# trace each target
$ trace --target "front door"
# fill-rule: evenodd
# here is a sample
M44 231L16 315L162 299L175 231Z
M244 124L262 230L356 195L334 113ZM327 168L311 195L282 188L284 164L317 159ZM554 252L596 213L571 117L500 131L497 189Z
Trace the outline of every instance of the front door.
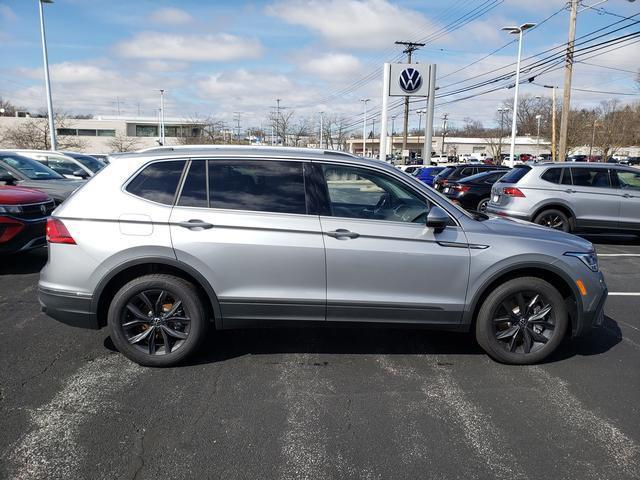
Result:
M640 232L640 172L631 170L613 170L617 176L619 189L619 193L621 197L619 225L620 229L631 230L636 232Z
M318 215L309 213L305 192L305 173L309 165L299 161L199 159L193 159L170 219L173 245L178 259L196 267L209 282L216 293L221 306L224 326L257 320L325 320L326 292L325 261L324 247Z
M390 175L362 167L341 166L322 164L321 185L328 208L320 218L326 248L327 284L327 320L338 321L401 322L451 324L459 323L464 306L469 273L469 253L465 234L454 221L443 232L437 233L425 226L426 215L432 204L417 191Z

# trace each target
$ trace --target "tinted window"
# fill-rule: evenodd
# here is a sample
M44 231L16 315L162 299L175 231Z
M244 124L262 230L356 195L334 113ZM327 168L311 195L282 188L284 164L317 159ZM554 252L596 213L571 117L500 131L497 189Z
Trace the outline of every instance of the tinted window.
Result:
M46 166L33 159L19 156L2 156L1 159L9 166L17 170L30 179L44 180L65 178L63 176Z
M621 188L626 189L640 190L640 172L622 171L616 171L617 176L619 184Z
M191 164L183 186L178 205L182 206L201 207L207 207L208 205L206 179L206 172L207 162L195 160Z
M562 168L563 172L561 182L561 184L566 185L572 185L571 170L568 168Z
M213 161L209 162L209 175L210 207L215 208L301 214L306 214L305 188L302 163L293 162L265 161Z
M101 161L93 157L86 155L73 155L73 157L85 166L95 173L104 168L105 164Z
M453 172L456 170L455 167L446 167L445 169L441 171L438 175L439 178L448 178L451 174Z
M329 196L331 215L337 217L357 218L392 221L407 222L417 221L424 218L429 208L426 201L396 180L385 175L365 169L327 165L322 165Z
M562 169L558 167L554 168L551 168L545 171L541 177L542 179L552 183L559 184L562 176Z
M594 168L571 168L571 172L574 186L581 186L601 188L610 188L610 181L608 169Z
M167 161L154 163L143 169L128 185L125 189L130 193L148 200L169 205L173 204L177 187L184 167L185 161Z
M516 183L526 175L531 169L531 167L525 166L518 166L520 167L515 167L511 170L507 172L504 176L500 178L500 183Z
M47 157L47 160L43 161L49 167L59 173L63 175L68 175L73 176L75 171L82 170L82 168L73 162L62 158L54 157Z

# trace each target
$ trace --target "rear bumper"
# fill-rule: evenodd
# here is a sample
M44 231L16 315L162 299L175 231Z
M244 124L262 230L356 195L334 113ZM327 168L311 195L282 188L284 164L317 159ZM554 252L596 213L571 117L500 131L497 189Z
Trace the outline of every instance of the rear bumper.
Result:
M91 295L82 294L39 287L38 292L38 296L42 312L56 320L69 325L82 328L99 329L96 315L91 311L92 299Z
M522 220L528 221L532 221L531 217L529 214L522 212L508 209L493 205L490 202L487 206L487 213L496 214L494 215L510 217Z
M33 220L15 219L23 224L23 229L16 235L7 242L0 243L0 254L8 254L20 252L46 246L46 218Z

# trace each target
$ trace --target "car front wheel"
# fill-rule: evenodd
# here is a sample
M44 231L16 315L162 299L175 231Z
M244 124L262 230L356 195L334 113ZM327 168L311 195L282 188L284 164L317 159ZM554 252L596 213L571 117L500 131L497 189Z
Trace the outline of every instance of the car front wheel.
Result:
M489 294L480 308L476 324L476 338L481 347L493 358L498 361L511 364L530 364L540 362L555 350L561 342L569 323L568 315L563 298L554 286L537 277L523 277L510 280L501 285Z
M192 354L198 347L205 335L208 324L207 316L202 302L194 285L181 278L170 275L153 274L143 276L130 281L118 291L111 302L108 313L108 321L111 338L117 349L128 358L141 365L159 367L173 366Z

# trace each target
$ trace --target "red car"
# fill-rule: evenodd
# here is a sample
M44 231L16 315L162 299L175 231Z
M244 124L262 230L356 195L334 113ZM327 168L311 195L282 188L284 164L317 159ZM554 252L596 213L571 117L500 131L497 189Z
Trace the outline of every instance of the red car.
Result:
M43 192L25 188L12 186L0 186L0 254L6 254L29 250L46 245L46 221L54 207L53 199Z

